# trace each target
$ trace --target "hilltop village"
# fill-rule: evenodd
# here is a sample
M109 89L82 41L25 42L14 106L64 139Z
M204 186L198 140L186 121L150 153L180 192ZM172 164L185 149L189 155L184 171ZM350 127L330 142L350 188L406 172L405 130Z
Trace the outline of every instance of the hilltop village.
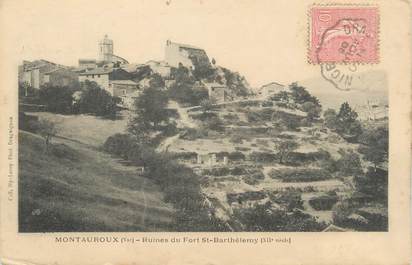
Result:
M383 231L387 229L387 186L388 154L387 105L372 101L356 109L345 102L337 109L323 110L321 102L304 87L295 82L288 85L272 82L258 88L252 88L243 76L217 64L215 59L210 59L204 49L189 45L166 41L164 60L135 64L115 54L112 40L106 35L99 43L99 59L80 59L77 67L64 66L44 60L26 61L19 67L19 103L21 195L27 206L21 209L21 230L52 231L351 231ZM64 213L49 201L66 208ZM65 226L67 220L81 227ZM37 217L29 214L35 210L41 212Z

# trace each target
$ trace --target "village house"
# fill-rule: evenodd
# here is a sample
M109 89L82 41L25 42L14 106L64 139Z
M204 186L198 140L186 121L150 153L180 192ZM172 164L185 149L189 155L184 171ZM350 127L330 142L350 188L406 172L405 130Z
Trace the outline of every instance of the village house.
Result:
M286 89L287 88L283 85L275 82L270 82L272 83L269 83L260 87L257 92L259 98L268 98L273 95L282 91L285 91Z
M227 91L227 87L224 85L217 83L203 83L203 85L207 88L209 97L209 99L215 102L216 103L223 103L229 101L229 97Z
M373 100L367 100L366 104L362 105L358 105L354 107L354 109L358 114L359 119L362 120L367 120L374 121L384 119L388 117L388 104L375 99Z
M133 109L134 101L139 95L140 95L141 91L138 84L135 82L131 80L114 80L109 83L110 88L113 92L113 96L120 98L119 106L129 109Z
M168 65L176 68L180 65L184 66L190 69L194 69L198 66L210 66L210 62L206 52L202 49L194 46L172 42L169 40L167 40L165 50L165 60Z
M97 67L97 60L95 59L79 59L78 61L78 65L79 69L93 69Z
M58 68L51 71L44 73L43 80L44 82L54 86L68 86L73 83L78 81L78 74L69 69L65 68Z
M46 60L40 59L41 60L36 60L32 62L27 61L23 61L23 64L19 66L18 71L19 83L25 83L34 88L38 89L47 82L44 80L44 74L56 69L66 67Z
M164 78L167 79L169 79L171 74L171 68L166 62L162 61L157 61L151 60L147 62L146 65L150 66L150 67L153 72L154 73L158 74Z
M120 68L101 67L84 72L79 74L79 82L83 82L87 80L96 82L101 88L107 91L112 95L114 95L114 91L113 88L120 86L124 88L127 87L131 89L136 89L136 84L134 81L133 83L129 82L124 82L121 84L117 81L122 80L130 80L130 74L126 71Z

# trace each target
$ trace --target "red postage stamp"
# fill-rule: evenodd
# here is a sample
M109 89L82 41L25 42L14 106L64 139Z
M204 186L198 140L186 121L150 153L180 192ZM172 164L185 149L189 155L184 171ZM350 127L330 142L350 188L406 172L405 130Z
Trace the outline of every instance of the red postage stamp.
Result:
M379 63L379 15L378 8L374 6L358 6L354 7L348 6L313 6L310 10L310 22L311 26L310 31L308 56L310 62L315 64L328 63Z

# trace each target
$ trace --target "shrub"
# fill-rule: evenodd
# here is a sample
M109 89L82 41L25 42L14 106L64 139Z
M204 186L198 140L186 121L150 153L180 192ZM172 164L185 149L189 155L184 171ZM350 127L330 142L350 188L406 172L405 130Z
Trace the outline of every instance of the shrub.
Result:
M257 162L261 162L265 163L266 162L273 162L277 159L277 155L272 153L266 152L253 152L249 155L249 159L252 161Z
M233 161L245 160L245 155L242 153L238 151L233 152L229 153L228 154L228 158Z
M205 129L216 131L221 132L219 131L224 131L224 128L223 123L220 118L216 117L212 117L205 120L203 124L202 124Z
M361 163L360 158L358 154L352 150L345 150L341 149L338 151L341 156L336 162L337 168L340 173L344 176L357 176L362 174L363 172Z
M66 145L64 144L53 144L51 149L51 153L55 156L62 159L68 159L72 161L78 161L79 159L79 155L77 152Z
M274 101L265 101L263 102L262 103L262 107L272 107L274 105L273 102Z
M243 142L243 137L239 135L232 135L229 140L229 141L233 143L242 144Z
M246 152L252 150L250 148L246 147L235 147L236 152L237 151L241 151Z
M18 125L20 130L23 130L35 133L38 131L38 126L39 120L37 116L31 115L27 115L27 114L23 112L19 112L19 118Z
M234 211L234 217L245 226L245 231L254 231L258 232L267 231L287 231L291 232L308 231L314 232L315 231L322 231L326 227L325 223L318 223L315 218L298 211L294 211L290 213L284 210L272 210L270 204L266 204L264 205L258 205L252 208L242 209L238 209Z
M299 192L295 192L285 191L287 192L283 192L276 194L273 199L275 202L283 206L287 211L291 211L296 208L301 209L303 209L303 202L301 198L301 194Z
M231 171L228 167L220 167L222 168L218 168L204 169L202 173L205 175L216 176L223 176L228 175L232 172Z
M136 140L129 134L121 134L119 133L108 137L103 146L104 151L108 152L108 153L124 157L131 148L136 145Z
M201 138L207 137L207 132L204 131L204 130L192 128L187 128L184 134L182 134L181 138L187 140L191 140L189 141L195 140Z
M232 169L231 172L232 175L243 175L247 173L247 170L244 168L240 167L236 167Z
M232 122L236 122L239 121L239 116L237 114L229 113L224 115L223 114L223 118L228 121Z
M334 195L323 195L318 197L312 198L309 200L309 204L316 210L318 211L322 211L331 210L333 206L337 203L338 199L337 195L336 194Z
M272 169L269 173L269 177L276 179L280 179L284 182L301 182L318 181L328 179L330 176L329 172L323 169L313 168L282 168L278 169Z
M258 180L263 180L265 178L264 174L260 171L256 171L251 174L246 175L242 178L244 182L250 185L255 185L260 181Z

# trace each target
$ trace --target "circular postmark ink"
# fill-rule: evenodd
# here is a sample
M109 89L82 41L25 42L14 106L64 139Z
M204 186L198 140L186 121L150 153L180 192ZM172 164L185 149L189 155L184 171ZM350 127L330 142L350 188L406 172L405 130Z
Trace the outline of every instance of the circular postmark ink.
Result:
M364 19L354 19L346 18L338 20L333 26L326 29L321 36L319 44L316 50L316 60L320 65L322 77L333 85L338 89L346 91L351 90L355 82L361 79L358 73L359 62L365 54L368 41L371 37L367 29L367 24Z

